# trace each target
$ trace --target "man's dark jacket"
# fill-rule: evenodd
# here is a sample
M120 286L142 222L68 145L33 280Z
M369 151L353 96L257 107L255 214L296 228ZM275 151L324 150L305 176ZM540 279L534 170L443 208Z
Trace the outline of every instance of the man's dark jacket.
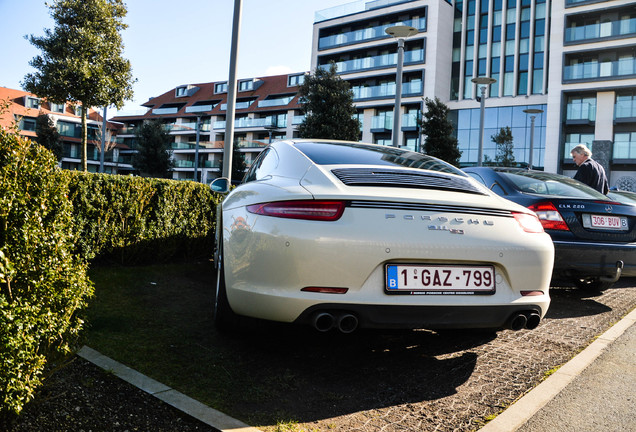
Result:
M599 163L592 159L590 157L580 165L577 172L573 178L590 186L603 194L607 194L609 190L608 182L604 168Z

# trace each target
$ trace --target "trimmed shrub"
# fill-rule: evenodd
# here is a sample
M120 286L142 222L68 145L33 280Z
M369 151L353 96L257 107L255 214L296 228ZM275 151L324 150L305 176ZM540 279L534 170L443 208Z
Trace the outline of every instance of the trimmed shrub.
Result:
M175 259L190 259L198 257L211 257L214 241L215 210L220 196L213 194L205 184L191 182L126 176L65 171L70 187L69 198L73 201L77 228L80 233L76 246L76 252L87 259L99 261L112 261L127 265L160 262Z
M73 253L76 239L74 228L71 202L67 199L68 189L67 179L57 167L53 154L39 145L0 128L0 416L6 417L19 412L26 403L33 398L35 390L40 384L46 363L56 356L68 353L82 325L78 313L92 294L93 288L86 274L87 264Z

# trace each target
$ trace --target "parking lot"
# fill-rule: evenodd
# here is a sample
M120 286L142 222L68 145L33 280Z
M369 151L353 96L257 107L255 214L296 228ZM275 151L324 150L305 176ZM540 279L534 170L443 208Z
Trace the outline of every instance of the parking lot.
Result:
M252 410L268 410L287 413L302 422L306 430L333 431L394 431L401 430L424 431L466 431L478 429L484 420L495 415L535 386L552 371L569 360L636 305L636 279L624 279L613 288L595 296L577 289L555 287L552 291L552 305L546 318L535 331L504 331L494 335L462 332L438 334L426 331L406 332L363 332L352 338L318 337L296 341L282 350L282 345L272 346L272 339L261 335L253 340L255 352L255 374L264 374L261 379L272 379L271 372L277 371L281 378L271 382L285 385L279 398L240 408L246 415ZM285 382L284 375L297 378Z
M143 355L151 365L159 359L166 359L166 367L173 365L174 371L164 370L165 383L190 396L205 402L200 384L198 389L177 382L180 377L196 377L197 383L212 383L225 379L231 384L229 393L210 392L222 403L222 411L264 431L468 431L476 430L574 356L636 306L636 279L622 279L615 287L597 295L576 289L555 287L551 290L552 304L546 317L537 329L491 333L411 331L361 331L348 335L337 333L320 334L314 330L260 322L238 335L217 335L212 325L211 272L194 272L188 267L180 279L167 278L156 285L143 284L138 301L149 302L158 310L169 298L174 304L175 294L170 287L187 294L191 307L170 309L171 321L157 313L157 323L144 322L145 329L137 327L143 339L127 339L126 319L117 308L110 317L117 325L106 337L120 339L128 348ZM180 430L208 430L212 429L109 374L78 358L71 367L63 369L44 392L44 399L27 408L22 424L15 431L41 429L48 425L71 425L87 429L116 423L119 430L173 430L177 423ZM165 336L165 345L146 344L147 332L161 332L179 324L185 324L178 331L179 341ZM133 366L121 352L122 348L104 353L116 360ZM156 369L137 368L142 373L157 379Z

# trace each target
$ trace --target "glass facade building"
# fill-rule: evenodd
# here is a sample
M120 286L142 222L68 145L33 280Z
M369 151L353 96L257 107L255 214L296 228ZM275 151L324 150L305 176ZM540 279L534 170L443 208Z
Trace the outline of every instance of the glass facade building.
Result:
M497 149L491 137L504 127L511 127L514 139L514 158L521 167L530 160L531 114L524 113L525 109L538 109L544 112L535 115L533 142L533 167L566 174L575 173L569 150L578 143L586 143L610 174L610 184L636 189L636 161L636 2L621 0L386 0L382 1L358 1L316 13L312 51L312 69L335 61L341 77L351 83L362 128L362 141L391 145L395 95L397 41L383 33L387 26L411 25L419 31L406 39L402 81L400 145L419 151L422 141L418 125L424 98L438 98L449 106L462 155L461 165L477 165L480 127L480 86L472 82L475 77L490 77L497 80L486 89L483 146L484 158L493 160Z

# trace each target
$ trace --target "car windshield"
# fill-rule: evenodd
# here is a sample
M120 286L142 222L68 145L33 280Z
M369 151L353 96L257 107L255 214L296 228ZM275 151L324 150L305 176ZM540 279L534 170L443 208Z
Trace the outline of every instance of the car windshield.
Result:
M316 164L323 165L340 165L344 164L357 165L384 165L423 169L454 174L466 177L465 173L445 162L424 154L400 149L394 147L349 143L327 142L298 142L294 145Z
M592 188L578 181L568 177L560 175L538 171L523 170L507 171L502 170L498 172L513 183L519 191L526 193L564 197L607 200L609 198Z

